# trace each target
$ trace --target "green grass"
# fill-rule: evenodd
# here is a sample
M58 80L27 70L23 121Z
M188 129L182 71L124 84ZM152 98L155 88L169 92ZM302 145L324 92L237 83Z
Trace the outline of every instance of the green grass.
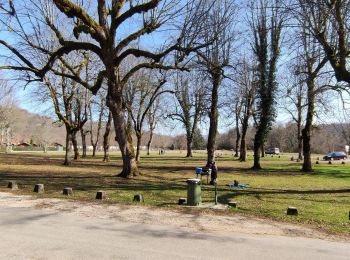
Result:
M238 201L238 208L227 211L227 214L241 214L252 215L287 222L306 224L321 230L334 234L350 235L350 227L349 215L350 207L350 163L343 165L338 161L330 165L323 162L314 166L314 172L306 174L300 171L301 163L292 162L289 154L271 157L262 158L262 165L264 169L258 172L250 169L252 161L241 163L233 158L232 153L227 152L221 154L217 160L219 171L219 203L226 203L231 200ZM186 179L195 177L194 171L195 167L204 165L206 156L203 152L194 154L194 158L184 158L185 153L169 152L161 156L154 154L150 156L143 156L140 166L143 175L133 179L123 179L115 177L121 168L121 159L117 154L113 154L111 163L102 163L102 157L100 153L97 158L81 159L68 167L62 166L63 154L58 152L52 152L45 154L38 152L19 152L7 155L0 153L0 187L6 187L7 180L15 180L19 183L21 190L15 193L32 194L33 184L40 183L45 184L46 193L35 196L67 198L61 195L62 189L67 186L72 187L75 195L69 199L88 201L94 201L95 192L99 190L106 190L109 199L101 203L121 203L132 204L133 194L143 194L146 205L161 206L178 208L177 202L180 197L186 197ZM202 184L202 202L212 202L214 194L213 187ZM251 188L245 189L228 188L224 184L231 183L235 179L242 183L250 184ZM296 206L300 212L298 216L286 216L285 212L288 206ZM248 158L252 159L251 154Z

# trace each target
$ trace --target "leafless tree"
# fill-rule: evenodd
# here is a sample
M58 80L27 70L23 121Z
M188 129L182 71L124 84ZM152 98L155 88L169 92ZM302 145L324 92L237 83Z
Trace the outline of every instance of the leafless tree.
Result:
M175 103L170 110L168 117L174 120L181 122L186 132L187 148L187 152L186 157L192 157L192 145L195 132L197 130L200 120L204 113L205 105L205 100L207 92L205 85L205 80L201 72L197 70L187 74L177 74L175 80L174 78L175 84L174 91Z
M243 57L236 69L236 73L234 77L234 81L237 86L234 90L235 92L236 102L240 104L239 114L236 116L239 121L241 126L240 141L240 145L235 144L240 147L239 161L246 161L247 153L247 149L246 138L249 125L249 121L254 113L254 106L256 91L256 70L255 66L254 61L250 61L245 57ZM239 125L236 121L236 127Z
M218 110L219 98L219 89L222 83L224 76L224 71L229 67L232 47L235 35L234 30L234 20L236 16L237 8L234 1L225 0L221 1L218 1L213 4L213 7L210 11L204 24L205 26L205 31L202 37L208 41L209 41L209 36L215 34L216 36L212 44L208 46L202 51L196 51L199 58L199 64L201 64L204 70L210 78L211 84L210 94L211 96L210 100L209 121L210 119L207 147L207 166L211 166L215 160L216 139L218 128L218 120L219 114Z
M140 163L140 151L143 132L145 121L146 123L147 116L151 108L158 97L165 93L170 91L164 89L164 85L166 81L163 75L159 75L159 78L155 73L151 73L144 71L139 71L128 83L126 90L126 95L125 101L128 112L129 117L132 122L133 129L136 136L136 161Z

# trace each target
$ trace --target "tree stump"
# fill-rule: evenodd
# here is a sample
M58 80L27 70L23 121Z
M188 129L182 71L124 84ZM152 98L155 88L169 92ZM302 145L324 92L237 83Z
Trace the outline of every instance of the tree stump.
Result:
M36 184L34 188L34 192L39 193L43 193L44 191L44 184Z
M63 190L63 195L65 195L69 196L73 195L73 191L72 188L68 187L65 187Z
M101 200L106 199L106 192L104 191L98 191L96 194L96 199L97 199Z
M345 162L346 161L342 161L341 165L342 163L344 166Z
M14 181L9 181L7 188L14 190L17 190L18 188L18 186L16 182Z
M319 164L319 161L316 161L316 164Z
M237 206L237 202L230 201L229 203L228 201L228 207L231 207L236 208Z
M136 202L138 202L143 203L144 201L144 199L142 195L140 194L136 194L138 195L134 195L133 201Z
M180 198L178 201L178 205L183 205L187 204L187 198Z
M298 211L297 208L293 207L288 207L287 211L287 215L296 215L294 216L298 215Z
M293 161L294 161L294 157L292 156L290 160Z
M332 164L332 161L329 161L328 164Z

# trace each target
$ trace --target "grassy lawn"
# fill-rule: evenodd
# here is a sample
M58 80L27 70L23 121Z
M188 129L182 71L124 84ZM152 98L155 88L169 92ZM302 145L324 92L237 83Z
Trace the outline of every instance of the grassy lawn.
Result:
M264 169L259 172L249 170L253 162L240 163L233 158L232 153L222 152L217 160L219 171L219 203L226 203L231 200L238 201L238 208L227 211L227 214L245 214L294 223L308 224L315 228L334 234L350 235L350 221L348 216L350 209L350 161L343 166L338 160L331 165L322 162L314 167L314 173L304 174L300 172L300 163L290 161L291 155L281 155L281 158L270 156L262 159ZM195 167L204 165L206 157L205 152L198 153L192 158L184 158L185 153L169 152L160 156L156 153L150 156L142 156L140 165L143 175L134 179L127 180L115 177L121 168L121 158L115 153L110 163L103 163L101 154L96 158L81 159L68 167L63 166L63 153L53 152L46 154L39 152L28 153L22 152L15 152L8 155L0 154L0 191L7 191L6 187L8 180L17 180L21 190L14 193L31 194L35 183L44 183L46 192L36 196L41 197L52 197L65 198L61 194L64 187L72 187L74 191L74 196L68 199L86 200L94 200L96 190L106 190L109 199L101 203L132 203L133 194L143 194L146 204L151 205L177 208L177 202L179 197L186 197L186 179L195 177L194 171ZM212 202L214 194L213 187L207 185L205 180L202 189L202 202ZM224 184L231 183L236 179L241 183L250 184L251 188L243 189L228 188ZM299 216L286 216L285 212L288 206L294 206L298 208Z

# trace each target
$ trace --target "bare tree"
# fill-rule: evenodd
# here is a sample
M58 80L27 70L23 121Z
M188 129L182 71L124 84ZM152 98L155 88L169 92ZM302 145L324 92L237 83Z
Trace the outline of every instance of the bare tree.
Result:
M198 127L199 122L204 113L206 93L205 80L199 71L195 71L191 74L185 74L177 75L175 81L174 94L175 100L174 110L169 112L168 116L172 119L181 122L186 132L187 148L187 152L186 157L192 157L192 145L195 131Z
M150 155L150 152L153 139L154 132L157 126L157 124L160 119L159 113L161 104L161 100L159 96L153 103L149 110L147 114L147 120L149 132L149 138L147 144L147 155Z
M292 69L286 80L286 93L282 94L287 96L284 100L284 104L283 109L291 116L297 127L297 139L298 147L297 145L298 155L298 159L303 161L303 142L302 131L304 119L303 117L305 108L307 106L306 95L306 88L304 79L304 75L300 74L301 70L300 65L296 64Z
M126 96L125 101L128 112L129 119L131 120L132 124L136 137L136 161L139 162L140 160L140 151L144 125L148 114L152 106L159 96L167 92L169 92L163 88L166 81L163 76L157 80L157 75L153 73L146 73L146 71L139 71L139 73L135 74L135 77L131 78L127 88L126 89Z
M350 83L350 72L348 68L348 60L350 53L348 31L349 25L349 19L346 18L350 15L350 0L322 0L316 1L298 0L299 8L294 8L293 12L298 14L297 17L305 25L305 29L318 43L323 50L323 54L334 70L335 78L339 81Z
M204 70L210 78L211 84L210 95L209 128L207 147L207 167L211 166L215 161L216 138L218 129L218 122L219 114L218 110L219 98L219 89L222 83L224 76L224 70L230 66L231 49L234 38L233 23L237 9L233 1L226 0L222 1L218 1L213 4L213 7L210 11L205 22L205 26L206 30L203 36L203 38L209 41L209 36L214 33L216 36L211 45L206 47L204 51L196 51L199 58L199 62L202 66ZM213 180L214 176L212 176L212 184Z
M89 104L89 109L90 128L89 133L90 131L90 138L91 144L93 148L92 155L92 157L96 157L96 150L99 142L101 129L102 127L102 121L105 113L106 107L107 109L104 96L105 97L104 93L99 92L98 95L93 98ZM94 114L98 115L97 116L97 122L94 121ZM96 106L96 111L93 111Z
M246 138L249 125L249 121L254 112L254 105L256 90L256 68L254 68L254 62L250 62L244 57L237 67L237 72L234 78L234 81L239 89L235 89L237 102L240 102L241 106L239 115L238 115L241 126L240 145L239 144L240 149L239 160L242 161L246 161L247 155L247 149ZM236 127L238 125L236 122Z

